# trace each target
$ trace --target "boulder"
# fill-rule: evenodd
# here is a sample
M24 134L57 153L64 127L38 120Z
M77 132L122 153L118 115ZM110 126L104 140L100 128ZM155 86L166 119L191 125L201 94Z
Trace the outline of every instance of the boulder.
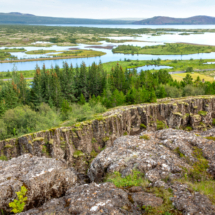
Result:
M136 169L145 174L146 178L155 185L161 186L166 184L160 180L168 178L173 179L180 177L182 172L182 167L191 168L191 164L196 162L197 160L193 153L196 147L202 150L204 157L208 159L212 176L214 174L215 146L214 141L198 136L194 133L188 132L182 130L164 129L164 130L153 132L144 132L139 136L127 136L121 137L114 141L113 146L107 148L98 155L93 161L88 171L88 175L91 180L97 182L102 181L107 173L113 173L116 171L121 172L122 178L132 173L133 170Z
M77 183L77 174L73 169L69 169L64 161L49 158L41 157L36 157L29 154L26 154L17 158L14 158L9 161L0 161L0 208L6 212L10 212L11 210L8 205L9 203L14 201L17 197L16 192L21 190L21 186L25 186L27 189L27 196L26 209L39 206L43 204L52 198L58 198L64 195L66 191Z
M38 209L33 209L19 214L22 215L32 215L36 214L43 215L51 214L60 215L68 214L75 215L73 214L84 215L127 215L132 214L137 215L141 215L140 209L133 206L128 197L128 193L121 189L117 188L111 183L105 183L101 184L91 183L92 184L87 184L79 186L75 186L67 191L65 196L59 199L55 199L50 201L46 203Z
M183 214L188 215L203 215L201 214L214 215L215 213L215 207L211 202L206 196L199 193L200 192L195 192L189 189L188 185L175 183L171 188L173 189L174 196L172 199L174 205L178 210L183 211Z

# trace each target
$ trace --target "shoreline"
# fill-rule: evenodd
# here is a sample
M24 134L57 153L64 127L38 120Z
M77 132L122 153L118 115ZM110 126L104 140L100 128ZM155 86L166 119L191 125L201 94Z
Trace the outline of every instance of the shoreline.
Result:
M54 60L62 59L66 59L81 58L87 58L96 57L100 57L104 55L106 55L106 53L105 53L101 55L89 56L85 57L87 56L77 56L61 57L47 58L43 58L27 59L18 60L6 61L0 61L0 63L14 63L23 62L38 61Z

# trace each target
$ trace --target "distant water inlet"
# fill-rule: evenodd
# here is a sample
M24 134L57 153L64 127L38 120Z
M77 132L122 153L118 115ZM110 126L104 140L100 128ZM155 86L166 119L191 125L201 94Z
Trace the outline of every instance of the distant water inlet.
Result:
M138 73L142 71L141 70L145 71L150 70L155 70L166 69L170 69L173 67L165 66L151 65L145 65L145 66L134 68L136 69Z

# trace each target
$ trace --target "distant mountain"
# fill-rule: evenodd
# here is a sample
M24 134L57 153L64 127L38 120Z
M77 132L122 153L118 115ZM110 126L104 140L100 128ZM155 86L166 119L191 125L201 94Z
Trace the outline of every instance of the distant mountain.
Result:
M98 19L91 19L73 18L63 18L51 17L37 16L30 14L24 14L17 12L12 12L10 13L0 13L0 24L130 24L135 20L118 20Z
M215 17L205 16L196 16L188 18L176 18L161 16L157 16L152 18L142 20L140 21L133 22L133 24L146 25L202 25L211 24L215 24Z

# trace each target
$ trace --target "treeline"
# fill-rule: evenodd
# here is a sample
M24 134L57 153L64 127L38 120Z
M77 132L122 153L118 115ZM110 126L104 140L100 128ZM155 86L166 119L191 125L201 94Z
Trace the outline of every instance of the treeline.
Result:
M215 82L202 82L199 77L194 81L189 74L180 82L172 79L171 75L165 70L160 70L153 73L149 71L142 71L139 73L134 69L126 69L125 72L119 64L118 64L108 72L104 70L102 64L98 64L93 63L90 67L86 67L85 62L76 68L64 62L62 70L57 66L51 69L46 69L44 64L42 69L36 67L35 75L30 87L28 85L22 74L13 73L12 81L3 83L0 93L0 138L2 139L39 130L43 130L54 126L58 126L63 122L67 125L94 117L94 115L105 111L106 109L121 105L151 102L156 102L157 98L171 97L175 98L185 96L189 96L211 94L215 94Z

